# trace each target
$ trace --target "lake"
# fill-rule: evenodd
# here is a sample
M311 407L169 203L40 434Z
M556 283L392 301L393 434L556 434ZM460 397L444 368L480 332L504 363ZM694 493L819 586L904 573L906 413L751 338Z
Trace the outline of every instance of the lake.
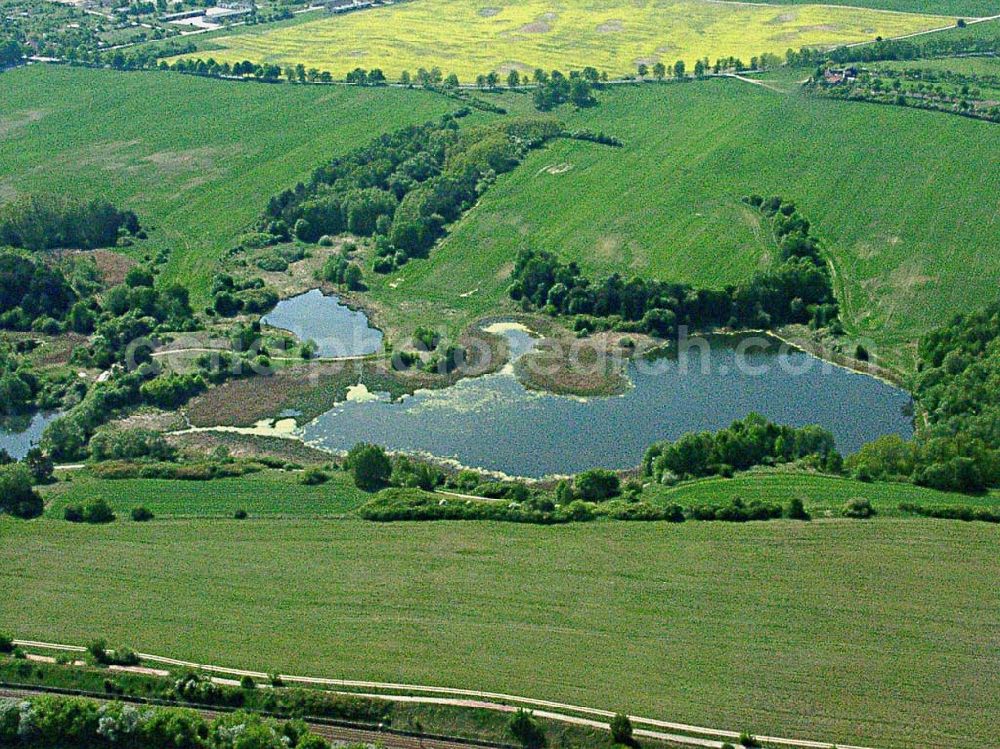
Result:
M698 346L685 355L628 362L627 369L632 386L621 396L584 398L529 391L518 381L509 365L502 372L462 380L447 389L419 392L392 403L386 396L352 398L297 430L308 444L341 452L364 440L395 450L428 454L469 466L525 477L573 473L595 466L619 469L637 466L651 442L676 438L688 432L719 429L755 411L778 423L799 426L817 423L834 433L839 449L846 455L876 437L890 433L911 436L910 395L888 383L832 365L799 350L783 350L772 338L766 347L745 347L748 339L713 338L707 351ZM502 331L518 354L530 348L530 336L513 325Z
M4 449L14 458L19 460L25 456L31 447L37 445L47 425L60 416L57 412L49 413L35 412L37 413L22 416L8 417L0 421L0 449Z
M273 310L261 319L261 323L292 332L302 341L313 340L317 345L317 356L332 358L336 357L359 356L375 353L381 349L383 336L382 332L370 326L366 314L351 309L334 296L325 296L317 288L306 293L280 301Z

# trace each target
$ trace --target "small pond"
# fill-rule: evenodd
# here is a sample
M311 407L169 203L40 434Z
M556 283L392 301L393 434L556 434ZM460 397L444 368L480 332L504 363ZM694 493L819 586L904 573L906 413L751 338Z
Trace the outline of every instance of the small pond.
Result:
M26 455L30 448L38 444L47 425L62 415L57 412L47 413L37 412L36 413L0 419L0 449L4 449L14 458L19 460Z
M358 356L375 353L381 349L383 336L382 332L370 326L364 313L350 309L335 296L325 296L317 288L306 293L280 301L272 311L261 319L261 323L292 332L302 341L313 340L317 345L317 352L320 357L337 357Z
M830 364L808 354L776 344L745 347L748 339L712 338L710 348L693 347L685 357L669 356L627 364L632 386L621 396L588 399L529 391L518 381L509 365L503 372L462 380L447 389L420 392L392 403L386 396L350 399L298 430L307 442L326 449L345 450L362 440L397 450L430 454L470 466L526 477L574 473L589 467L627 468L638 464L648 444L694 431L717 430L755 410L778 423L793 425L819 424L834 433L839 449L846 454L879 436L891 433L911 436L910 395L889 384ZM522 353L530 340L524 332L505 325L512 350Z

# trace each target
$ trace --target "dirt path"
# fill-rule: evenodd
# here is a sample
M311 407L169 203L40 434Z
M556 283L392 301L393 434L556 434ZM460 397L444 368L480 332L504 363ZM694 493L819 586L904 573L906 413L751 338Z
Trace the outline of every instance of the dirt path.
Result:
M533 709L536 715L555 721L607 730L609 726L607 721L615 715L612 711L495 692L411 684L311 677L280 674L282 682L303 684L352 690L346 694L357 694L357 690L368 690L364 695L393 701L449 705L461 707L472 706L505 712L512 711L514 705ZM628 717L636 726L635 735L685 745L721 749L723 743L737 743L740 732L705 727L632 715ZM269 677L267 673L187 661L138 652L141 660L239 677L247 676L266 681ZM757 735L757 739L767 744L804 749L830 749L834 744L841 749L871 749L867 747L832 742ZM86 647L28 640L14 640L17 646L73 652L86 652ZM410 694L388 694L384 692L404 692ZM583 718L581 714L604 719Z
M736 73L728 73L726 74L722 74L721 77L731 78L751 84L759 86L778 93L785 94L791 93L786 89L781 88L773 84L768 82L750 78Z

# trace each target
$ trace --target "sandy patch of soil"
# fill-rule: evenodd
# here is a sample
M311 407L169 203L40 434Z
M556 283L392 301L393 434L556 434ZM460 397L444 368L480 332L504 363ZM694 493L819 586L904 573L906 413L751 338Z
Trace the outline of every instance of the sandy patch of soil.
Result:
M217 158L221 156L229 156L240 152L241 148L237 145L223 147L204 146L180 151L164 151L156 152L142 158L141 162L153 165L165 173L173 173L193 171L204 172L215 169Z
M483 7L478 10L477 14L481 17L487 18L496 16L501 12L502 8L490 7Z
M624 30L624 22L619 19L611 19L600 24L596 27L596 31L603 34L620 32Z

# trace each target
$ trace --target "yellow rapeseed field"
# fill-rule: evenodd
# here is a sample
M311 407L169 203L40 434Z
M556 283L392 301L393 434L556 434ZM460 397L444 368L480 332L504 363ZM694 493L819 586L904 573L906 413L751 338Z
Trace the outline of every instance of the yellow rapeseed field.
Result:
M745 61L763 52L782 54L789 48L871 40L877 36L892 37L949 25L953 18L820 5L763 5L694 0L423 0L412 1L339 15L318 14L315 20L267 31L247 31L215 40L208 53L220 62L248 60L258 63L303 64L332 72L338 78L355 67L382 69L389 78L397 78L402 71L438 66L446 75L454 71L464 83L493 69L502 74L512 68L528 71L538 67L567 70L590 65L614 75L633 73L639 63L686 61L689 70L696 59L736 55Z

